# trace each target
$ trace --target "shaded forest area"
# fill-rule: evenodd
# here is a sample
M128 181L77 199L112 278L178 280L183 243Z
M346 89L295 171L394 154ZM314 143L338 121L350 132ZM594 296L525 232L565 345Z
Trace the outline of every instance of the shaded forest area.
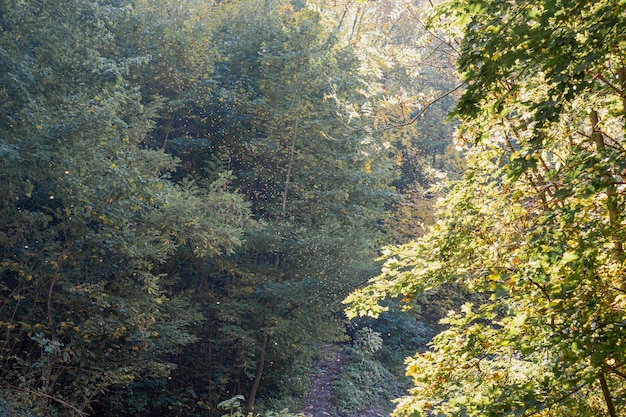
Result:
M92 416L283 416L332 402L336 415L352 417L395 404L394 416L618 417L626 414L626 144L626 2L622 0L450 0L437 5L433 1L171 0L6 0L0 3L0 336L0 415L65 417Z
M453 125L444 123L457 87L454 43L423 25L432 9L430 2L137 0L7 0L0 2L0 304L0 414L60 416L184 416L219 415L243 395L246 408L274 414L267 410L301 410L313 367L329 344L348 341L342 299L381 271L375 260L381 246L405 243L421 235L432 218L437 191L427 191L445 176L459 177L463 163L451 146ZM378 322L363 318L350 324L355 331L352 356L336 386L338 409L346 414L370 402L385 401L406 386L402 362L435 334L437 319L458 293L448 287L430 304L414 298L423 308L403 315L394 301ZM362 390L365 380L374 390Z

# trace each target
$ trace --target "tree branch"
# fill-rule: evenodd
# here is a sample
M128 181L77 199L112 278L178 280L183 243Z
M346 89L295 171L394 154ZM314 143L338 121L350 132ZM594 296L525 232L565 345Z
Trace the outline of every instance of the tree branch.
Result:
M606 403L608 413L610 417L617 417L615 406L612 399L608 385L604 373L600 373L599 378L603 395Z
M387 130L404 127L412 124L416 122L432 105L454 93L465 85L465 83L460 83L455 87L447 92L437 97L433 100L428 103L419 113L409 120L405 122L397 124L384 127L383 130Z
M415 11L413 6L408 7L409 14L435 39L439 41L447 46L452 50L459 56L461 55L460 51L449 41L443 39L438 35L431 30L419 17ZM431 5L434 9L435 7L431 2Z
M569 392L565 394L559 398L555 401L554 400L554 404L557 404L563 401L569 397L575 394L580 391L580 390L586 386L586 384L581 384Z
M15 390L22 391L26 392L33 395L49 399L58 403L65 407L70 409L77 413L78 417L87 417L88 415L86 412L82 411L76 407L59 398L43 393L27 389L11 387Z

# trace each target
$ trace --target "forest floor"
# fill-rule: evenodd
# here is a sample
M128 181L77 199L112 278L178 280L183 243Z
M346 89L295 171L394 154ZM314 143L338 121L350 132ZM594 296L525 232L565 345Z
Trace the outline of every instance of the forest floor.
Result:
M340 346L326 347L326 354L319 365L319 372L311 377L310 389L306 405L303 412L306 417L387 417L389 414L374 407L367 407L356 411L347 416L338 414L333 404L332 383L338 375L347 357L345 349Z

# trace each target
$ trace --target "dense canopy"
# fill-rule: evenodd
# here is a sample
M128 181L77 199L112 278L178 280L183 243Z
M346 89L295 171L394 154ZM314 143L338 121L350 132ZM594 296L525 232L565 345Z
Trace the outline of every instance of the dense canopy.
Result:
M406 241L405 224L418 231L422 213L398 210L416 202L428 206L419 193L433 181L428 167L443 163L451 127L430 128L422 134L389 128L414 116L419 102L443 93L455 76L439 77L435 71L413 71L413 63L431 44L413 42L425 33L412 22L409 6L398 2L344 2L161 0L8 0L0 3L0 177L0 415L93 416L176 416L223 415L223 409L254 408L257 414L285 408L302 409L310 376L328 344L347 342L341 299L376 272L376 249L385 242ZM427 115L440 123L452 102L443 102Z
M398 406L396 415L466 415L615 416L624 414L625 285L624 280L624 193L626 90L626 44L624 38L626 3L618 1L533 1L453 1L441 9L438 19L459 31L463 38L458 63L466 88L455 110L460 119L459 141L465 148L469 166L461 180L450 183L446 198L441 202L437 222L422 240L387 250L382 274L363 290L350 296L352 314L377 314L382 308L375 303L386 295L408 297L428 292L445 283L457 283L475 294L472 301L443 320L448 327L433 339L429 349L406 362L414 386Z
M452 0L448 1L352 0L101 0L4 0L0 12L0 415L67 416L290 416L303 409L317 363L339 359L331 385L333 412L350 417L389 410L401 416L618 416L626 413L626 284L624 279L626 182L626 3L622 0Z

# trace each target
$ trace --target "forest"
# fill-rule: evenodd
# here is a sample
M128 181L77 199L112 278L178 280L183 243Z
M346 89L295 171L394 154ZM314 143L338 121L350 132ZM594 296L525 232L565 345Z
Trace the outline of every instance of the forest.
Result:
M0 416L41 417L248 417L466 416L626 416L626 1L620 0L46 0L0 0ZM333 354L342 361L330 383L332 409L305 414L312 381Z

